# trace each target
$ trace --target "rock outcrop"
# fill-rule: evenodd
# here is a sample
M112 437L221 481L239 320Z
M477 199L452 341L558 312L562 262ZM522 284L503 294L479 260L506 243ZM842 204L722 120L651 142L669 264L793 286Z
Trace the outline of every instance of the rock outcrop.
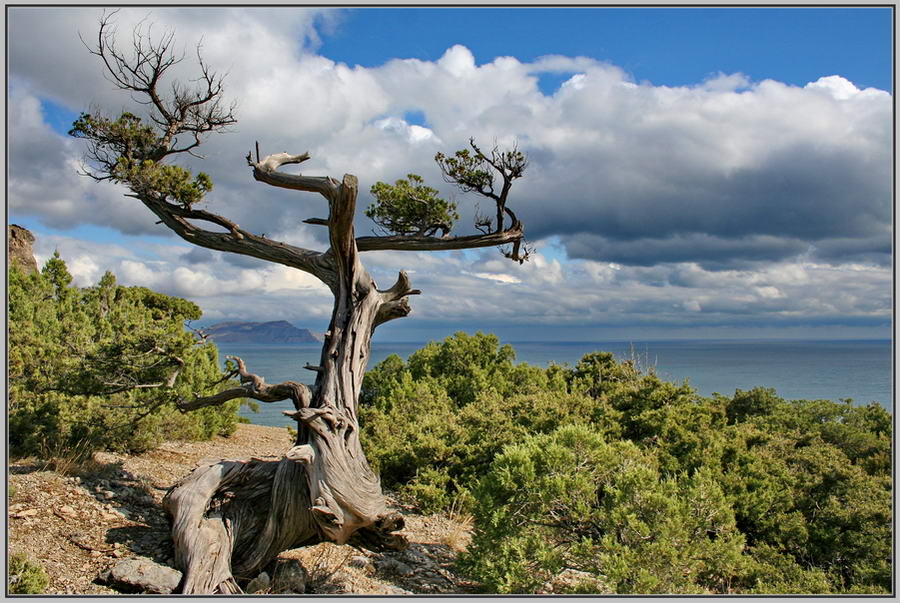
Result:
M8 226L8 266L17 265L26 273L33 273L38 271L38 266L33 254L32 245L35 239L34 235L29 230L17 225L13 224Z

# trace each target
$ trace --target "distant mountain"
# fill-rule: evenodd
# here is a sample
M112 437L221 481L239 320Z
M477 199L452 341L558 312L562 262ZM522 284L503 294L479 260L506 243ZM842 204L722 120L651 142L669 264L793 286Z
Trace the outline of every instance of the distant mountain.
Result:
M317 343L322 341L322 337L306 329L300 329L285 321L257 322L230 321L215 324L203 330L209 338L217 342L228 343Z

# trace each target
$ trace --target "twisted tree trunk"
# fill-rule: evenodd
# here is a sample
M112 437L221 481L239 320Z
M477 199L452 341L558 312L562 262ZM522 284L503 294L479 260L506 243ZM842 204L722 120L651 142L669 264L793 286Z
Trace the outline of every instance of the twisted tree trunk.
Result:
M371 335L378 324L409 313L406 296L414 293L404 272L392 288L380 292L359 259L353 228L357 189L356 177L347 175L341 184L328 188L330 248L327 263L333 272L329 280L336 298L319 365L310 368L318 373L312 390L293 382L270 386L248 372L238 358L243 388L183 404L185 409L216 403L251 392L257 400L292 399L296 410L288 414L298 421L297 443L281 461L226 461L201 467L170 490L163 504L172 517L177 564L184 574L182 593L240 593L236 580L250 580L283 550L325 540L344 544L360 529L366 529L359 537L370 546L403 547L404 540L391 532L402 527L402 518L387 511L378 478L369 466L359 440L357 403L370 352Z

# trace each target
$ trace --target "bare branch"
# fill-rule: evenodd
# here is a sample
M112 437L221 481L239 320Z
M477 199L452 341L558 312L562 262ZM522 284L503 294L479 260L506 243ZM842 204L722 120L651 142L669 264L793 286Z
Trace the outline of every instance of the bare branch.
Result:
M214 250L241 254L303 270L315 276L331 287L334 281L334 272L326 253L309 250L259 236L243 229L228 219L208 211L185 208L168 202L157 195L142 194L140 195L127 195L137 198L155 214L159 217L164 224L187 242ZM199 220L209 222L225 228L230 232L217 232L201 229L189 220Z
M104 14L100 21L96 45L92 47L82 40L90 52L101 59L106 69L106 77L118 88L130 92L134 101L151 107L149 119L160 128L160 149L158 155L149 159L158 160L170 154L190 153L200 144L202 134L223 130L236 122L233 112L234 104L227 108L222 105L223 77L211 71L200 54L201 45L197 45L197 57L201 76L195 80L199 86L194 90L189 90L177 83L173 83L168 99L160 93L160 83L169 69L183 60L183 56L176 57L171 48L174 38L174 31L167 32L154 41L149 26L145 31L141 22L132 32L132 48L129 56L117 48L115 41L117 32L112 22L117 10ZM195 140L187 146L175 147L175 140L179 133L191 133Z
M316 192L331 200L339 192L340 184L336 179L328 177L308 177L300 175L292 175L276 171L281 165L301 163L309 158L309 154L293 155L282 153L268 156L260 161L254 162L249 152L246 161L253 169L253 176L255 180L277 187L308 192Z
M380 292L386 300L391 301L401 300L404 296L421 294L421 291L416 289L412 289L410 285L410 281L406 271L400 271L399 273L397 282L390 288Z
M484 234L454 237L434 237L380 236L358 237L356 240L359 251L397 250L412 251L435 251L468 249L498 246L512 243L522 238L524 234L521 223L516 222L505 231Z
M250 398L268 403L289 399L293 402L296 409L308 408L312 395L308 386L290 381L272 385L266 384L262 377L248 372L242 359L236 356L226 356L236 362L241 383L241 387L229 389L210 396L196 397L192 400L180 399L177 404L179 409L183 411L189 411L210 406L217 406L234 399L241 398Z
M298 164L311 158L308 152L298 155L291 155L284 152L267 156L263 161L252 165L268 172L274 171L282 165L293 164Z
M407 298L383 303L379 308L373 322L373 329L388 321L407 316L411 311Z

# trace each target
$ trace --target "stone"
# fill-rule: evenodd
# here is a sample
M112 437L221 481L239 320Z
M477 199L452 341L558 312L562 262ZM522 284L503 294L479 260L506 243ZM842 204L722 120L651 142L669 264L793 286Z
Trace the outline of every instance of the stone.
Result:
M414 571L410 566L398 560L391 557L385 557L377 563L378 566L381 570L398 575L403 577L412 575Z
M156 594L171 594L179 585L182 575L180 571L164 566L142 557L133 557L121 561L99 576L100 580L121 588L138 590L142 592Z
M271 585L271 592L275 594L304 594L306 590L306 584L308 580L308 573L298 560L292 559L279 559L274 570Z
M431 561L431 557L421 550L419 550L417 546L411 546L404 551L402 555L406 560L418 565L428 565Z
M76 514L76 512L74 508L68 505L64 505L59 508L59 512L64 515L71 516L77 515Z
M27 274L38 272L38 267L33 254L32 245L35 239L34 235L26 229L20 226L13 224L8 226L8 261L10 266L15 265L21 269Z
M258 576L249 582L243 591L247 594L261 593L267 591L271 585L271 580L269 576L266 572L261 572Z

